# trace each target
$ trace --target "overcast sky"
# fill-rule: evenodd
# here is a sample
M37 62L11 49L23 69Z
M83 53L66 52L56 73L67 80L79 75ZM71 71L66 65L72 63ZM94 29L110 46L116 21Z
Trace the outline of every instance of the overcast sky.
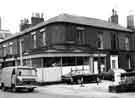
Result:
M119 17L119 24L126 26L126 16L130 14L130 13L134 13L132 14L135 15L135 1L133 0L0 0L0 15L2 19L2 29L8 29L12 32L11 33L19 32L19 28L20 20L24 18L30 18L31 17L33 12L35 12L44 13L44 17L46 21L49 18L53 17L62 13L65 13L77 15L91 17L100 19L104 20L108 20L108 18L111 14L112 8L114 8L117 10Z

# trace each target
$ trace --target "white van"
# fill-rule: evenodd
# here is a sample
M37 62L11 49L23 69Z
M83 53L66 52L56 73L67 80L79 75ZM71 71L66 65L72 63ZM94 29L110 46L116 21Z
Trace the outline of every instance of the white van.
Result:
M34 88L38 87L36 85L37 74L36 73L36 69L32 67L24 66L16 66L14 67L7 67L2 69L1 76L1 86L3 91L7 90L5 89L7 88L11 88L13 92L14 90L14 92L17 91L19 89L27 89L32 92L33 90L34 92Z

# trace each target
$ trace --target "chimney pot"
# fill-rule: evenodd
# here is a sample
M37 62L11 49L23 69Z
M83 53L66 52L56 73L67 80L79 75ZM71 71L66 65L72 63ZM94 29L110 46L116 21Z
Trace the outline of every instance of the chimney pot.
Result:
M118 24L118 19L117 10L116 12L113 8L112 10L112 16L110 17L110 21L113 23Z

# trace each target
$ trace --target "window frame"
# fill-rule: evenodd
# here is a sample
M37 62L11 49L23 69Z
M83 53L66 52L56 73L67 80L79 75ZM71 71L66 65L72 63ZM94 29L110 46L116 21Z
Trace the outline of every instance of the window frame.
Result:
M130 41L129 36L125 36L124 41L124 46L126 50L129 50L130 48Z
M83 27L78 27L80 26L76 27L77 37L77 41L82 44L85 43L85 28Z
M40 33L42 36L42 41L44 47L46 44L46 28L42 28L41 30L40 28Z
M9 45L9 54L13 54L13 42L10 42Z
M103 39L103 32L98 32L98 35L97 35L97 47L98 47L98 49L104 49L104 39ZM99 45L100 42L100 45ZM100 47L99 47L100 46Z
M37 37L36 32L32 32L31 34L32 38L32 43L33 45L32 44L33 48L37 48Z

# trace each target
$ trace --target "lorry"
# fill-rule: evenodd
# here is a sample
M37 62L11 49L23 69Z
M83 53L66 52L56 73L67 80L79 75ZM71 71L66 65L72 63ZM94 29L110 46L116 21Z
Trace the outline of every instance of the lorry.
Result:
M8 88L11 88L12 91L15 92L18 90L22 89L26 89L31 92L35 90L33 89L37 87L36 84L37 75L36 73L36 69L32 67L26 66L15 66L13 67L6 67L2 69L1 74L1 82L0 80L2 90L4 91Z

